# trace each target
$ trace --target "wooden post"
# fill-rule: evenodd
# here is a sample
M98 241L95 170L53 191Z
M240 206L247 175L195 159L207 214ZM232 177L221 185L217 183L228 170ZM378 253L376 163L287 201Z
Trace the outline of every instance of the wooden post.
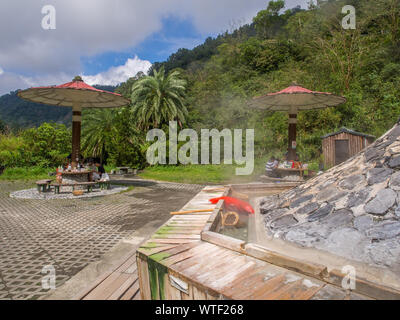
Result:
M80 145L81 129L82 109L80 105L74 105L72 113L72 150L71 157L72 167L76 167L78 162L79 162L80 152Z
M289 124L288 133L289 137L288 142L288 156L287 160L296 160L296 149L297 145L296 138L297 132L296 128L297 122L297 110L291 110L289 114Z

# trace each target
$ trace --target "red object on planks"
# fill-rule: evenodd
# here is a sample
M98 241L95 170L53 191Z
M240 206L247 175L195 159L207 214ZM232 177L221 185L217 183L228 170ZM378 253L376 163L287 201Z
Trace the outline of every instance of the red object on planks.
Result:
M252 206L248 203L244 201L235 198L224 196L225 197L220 197L211 199L209 200L212 204L216 204L219 200L224 200L225 204L225 208L230 211L234 211L240 213L254 214L254 210Z

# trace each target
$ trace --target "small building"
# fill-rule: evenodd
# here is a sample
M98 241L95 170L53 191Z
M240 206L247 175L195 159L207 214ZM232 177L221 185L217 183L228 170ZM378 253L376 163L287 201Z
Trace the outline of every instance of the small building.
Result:
M322 148L324 159L324 163L325 169L339 164L345 161L359 152L365 148L369 145L375 140L374 136L358 132L342 127L339 131L332 133L326 135L322 137Z

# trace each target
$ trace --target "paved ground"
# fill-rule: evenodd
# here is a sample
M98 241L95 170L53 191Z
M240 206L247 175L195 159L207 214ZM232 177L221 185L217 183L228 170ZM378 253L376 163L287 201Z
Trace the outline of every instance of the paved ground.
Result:
M9 197L9 192L30 187L29 183L0 182L0 299L37 299L48 291L42 288L42 279L46 274L41 272L45 266L54 266L58 287L92 262L98 261L123 239L148 224L159 226L169 218L169 212L180 209L191 197L201 190L201 186L169 183L156 183L145 181L130 181L130 184L135 186L133 190L123 193L105 197L69 200L31 200L13 199Z

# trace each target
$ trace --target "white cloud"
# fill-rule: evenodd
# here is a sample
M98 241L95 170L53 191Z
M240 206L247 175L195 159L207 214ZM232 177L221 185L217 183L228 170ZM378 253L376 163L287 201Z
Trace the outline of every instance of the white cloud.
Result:
M146 60L141 60L136 56L132 59L128 59L124 65L113 67L104 72L102 72L92 76L82 76L85 82L91 85L99 84L100 85L117 85L136 75L140 71L147 73L152 64Z
M90 57L106 52L121 52L130 50L154 33L162 30L162 21L165 17L190 20L199 33L205 36L211 33L215 34L228 29L231 21L239 20L250 22L252 17L260 10L267 6L267 0L116 0L112 1L108 0L35 0L2 0L0 15L0 64L7 72L3 71L1 84L8 88L10 87L4 80L5 76L18 81L21 85L28 84L21 75L29 75L30 83L41 82L41 79L58 79L57 83L61 83L63 78L60 74L67 74L69 79L82 72L81 57ZM56 10L56 30L46 30L42 29L41 23L44 16L41 12L43 5L53 5ZM291 6L301 3L305 4L307 0L288 0ZM4 87L0 87L0 92L4 92Z
M0 66L0 74L1 76L4 72L4 71Z

